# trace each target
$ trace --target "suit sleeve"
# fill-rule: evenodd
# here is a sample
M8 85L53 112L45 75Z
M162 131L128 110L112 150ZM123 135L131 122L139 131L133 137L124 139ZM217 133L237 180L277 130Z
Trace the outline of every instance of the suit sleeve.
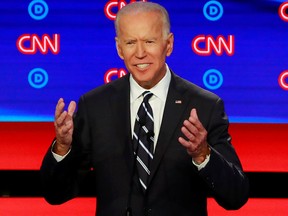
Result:
M249 183L247 177L243 171L242 166L234 148L231 143L231 137L228 132L228 128L229 124L228 119L224 111L224 105L222 100L218 99L212 112L212 116L207 128L208 134L208 143L211 148L210 160L204 169L200 170L199 174L207 184L211 191L213 197L216 199L217 203L226 209L238 209L244 205L247 202L249 194Z
M89 146L89 136L87 123L84 110L84 100L81 98L78 105L78 110L74 118L74 125L73 140L71 150L65 158L58 163L51 152L51 145L43 159L40 172L43 189L43 195L47 202L51 204L61 204L77 196L81 182L87 174L89 170L88 159L87 154L85 155L87 149L83 148L84 145Z

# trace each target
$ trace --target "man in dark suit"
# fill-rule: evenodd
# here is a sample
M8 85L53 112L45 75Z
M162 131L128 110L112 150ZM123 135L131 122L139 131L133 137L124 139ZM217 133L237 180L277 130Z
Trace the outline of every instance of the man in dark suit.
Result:
M248 181L242 169L241 164L231 142L231 138L228 132L229 123L224 110L223 102L218 96L199 87L177 76L166 64L166 57L172 53L174 38L170 30L169 18L166 10L158 4L145 2L135 2L124 7L119 11L115 22L117 51L121 59L123 59L130 74L95 89L81 96L76 113L76 104L73 100L69 105L68 111L64 111L64 99L59 99L55 113L55 124L56 138L46 154L41 167L45 199L52 204L60 204L76 196L79 190L81 176L92 169L95 174L95 188L97 200L97 216L129 215L140 216L146 215L165 216L202 216L207 215L207 196L212 196L223 207L227 209L237 209L244 205L248 198ZM140 148L145 149L149 159L147 165L138 152ZM139 163L141 167L145 167L146 181L143 180L138 169ZM146 138L142 142L141 137L148 135L147 143L152 143L151 151L146 149ZM145 108L145 119L137 111L140 105ZM148 102L143 102L143 93L152 95ZM148 121L153 122L153 128L149 130ZM135 125L139 125L140 129L134 132Z

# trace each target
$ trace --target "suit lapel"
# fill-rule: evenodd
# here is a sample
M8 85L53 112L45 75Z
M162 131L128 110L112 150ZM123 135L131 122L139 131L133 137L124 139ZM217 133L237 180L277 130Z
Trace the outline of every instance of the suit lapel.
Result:
M180 125L183 122L179 122L182 118L183 113L186 109L189 103L188 99L185 99L185 94L186 90L183 88L182 81L172 73L171 81L167 97L161 125L155 153L154 158L151 165L151 173L149 181L152 181L154 176L166 150L170 144L173 136L176 130L180 130Z
M124 143L123 152L125 159L127 163L127 167L129 167L129 170L132 170L133 162L132 164L133 159L132 138L131 130L130 111L130 94L129 75L123 77L121 82L115 82L114 86L114 92L111 96L110 100L111 104L111 109L113 113L113 117L116 131L112 133L116 132L115 142L120 143Z

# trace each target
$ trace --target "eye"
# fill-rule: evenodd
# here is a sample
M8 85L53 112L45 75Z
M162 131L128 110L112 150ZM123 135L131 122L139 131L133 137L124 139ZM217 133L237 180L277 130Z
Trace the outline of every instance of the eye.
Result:
M148 44L151 44L155 42L153 40L149 40L145 42Z
M135 41L128 41L127 40L126 45L131 45L135 44Z

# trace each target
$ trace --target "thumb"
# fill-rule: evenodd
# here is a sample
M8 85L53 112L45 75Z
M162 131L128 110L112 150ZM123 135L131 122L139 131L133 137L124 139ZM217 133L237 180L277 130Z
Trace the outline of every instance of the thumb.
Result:
M198 117L197 112L195 108L193 108L190 113L190 116L193 118L198 119Z
M76 102L75 101L71 101L68 107L68 115L73 116L74 113L76 108Z

